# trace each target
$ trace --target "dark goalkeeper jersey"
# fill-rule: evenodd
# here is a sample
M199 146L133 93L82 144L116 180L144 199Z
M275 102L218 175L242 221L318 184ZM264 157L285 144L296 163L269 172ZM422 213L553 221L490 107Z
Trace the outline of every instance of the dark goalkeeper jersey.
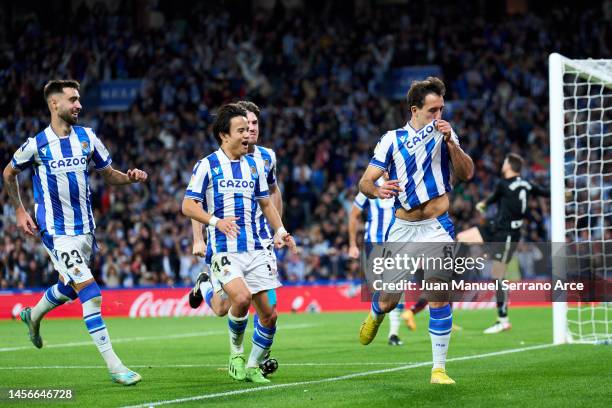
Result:
M550 190L538 186L527 181L518 176L507 179L501 179L497 184L494 192L485 202L487 206L493 203L498 203L498 210L492 221L498 230L517 230L521 227L524 216L528 206L528 202L530 195L543 196L549 196Z

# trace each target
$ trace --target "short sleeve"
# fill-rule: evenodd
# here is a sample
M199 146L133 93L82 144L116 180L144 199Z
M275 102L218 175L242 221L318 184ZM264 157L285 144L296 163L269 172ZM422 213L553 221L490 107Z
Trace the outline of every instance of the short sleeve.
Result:
M94 132L90 129L88 129L92 147L92 158L94 162L95 169L98 171L102 170L107 167L112 163L112 160L109 153L107 149L101 141Z
M353 202L354 205L363 210L368 199L363 193L359 192L355 198Z
M389 167L392 160L393 154L394 145L393 140L393 132L387 132L379 141L375 148L373 157L370 161L369 165L379 168L385 171L387 171Z
M29 167L34 163L35 155L37 150L37 146L35 138L28 138L24 144L15 152L11 161L12 167L22 171Z
M255 199L261 199L268 198L269 196L268 181L267 183L265 172L263 161L256 159L255 162L257 173L257 177L255 181Z
M186 191L185 197L193 199L201 202L205 201L205 195L210 183L210 167L207 159L199 160L194 167L191 178Z

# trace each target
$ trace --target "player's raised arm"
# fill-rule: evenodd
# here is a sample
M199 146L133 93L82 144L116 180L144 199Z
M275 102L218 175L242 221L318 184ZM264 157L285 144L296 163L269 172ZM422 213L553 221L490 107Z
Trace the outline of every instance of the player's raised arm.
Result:
M494 203L498 201L501 197L501 191L502 187L500 182L498 181L496 185L495 190L490 196L483 200L477 203L475 207L480 213L484 213L484 212L489 205Z
M466 154L460 146L458 138L452 129L450 123L441 119L436 121L436 126L437 130L444 134L444 139L447 146L454 173L457 178L463 181L468 181L474 176L474 165L472 160L469 155Z

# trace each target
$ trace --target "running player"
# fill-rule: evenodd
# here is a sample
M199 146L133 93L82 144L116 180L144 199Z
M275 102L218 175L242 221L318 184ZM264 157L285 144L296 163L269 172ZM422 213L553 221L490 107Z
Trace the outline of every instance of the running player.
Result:
M21 231L28 235L40 237L59 275L58 283L49 288L34 308L26 307L20 314L22 320L28 327L30 339L37 349L44 347L40 331L40 324L45 314L68 301L79 299L82 305L84 322L94 342L105 361L112 381L125 385L133 385L142 380L141 376L126 367L113 350L108 331L101 315L101 292L91 273L90 267L96 245L94 235L95 224L90 199L89 174L88 166L91 161L108 185L121 185L146 181L147 173L138 169L131 169L124 173L113 168L110 154L91 128L76 126L82 107L80 101L79 82L71 80L51 80L44 86L44 96L51 114L51 123L46 129L26 141L15 153L11 162L3 171L5 187L16 214L17 225ZM36 224L25 209L20 198L17 174L31 167L34 192Z
M247 111L248 130L249 136L248 155L261 159L264 163L264 168L272 202L282 219L283 204L281 192L276 182L276 153L271 149L257 145L259 135L260 109L257 105L249 101L240 101L236 103ZM215 314L221 317L227 315L230 306L230 302L217 279L204 270L198 277L194 286L189 295L189 303L192 308L198 308L204 299ZM262 246L272 249L273 244L270 226L259 207L258 206L255 223L259 228L259 235L262 240ZM192 219L193 237L193 255L204 257L206 253L206 244L202 232L202 224ZM268 354L260 365L265 376L274 373L279 363ZM270 289L267 294L269 305L275 309L276 301L276 289ZM271 265L273 269L277 271L276 258L273 249L274 260ZM254 325L259 317L254 315Z
M473 163L470 157L461 149L458 138L448 122L441 119L444 106L445 86L439 78L430 77L425 80L413 82L407 96L411 117L408 123L402 128L387 132L378 143L369 165L359 184L360 191L370 198L396 198L396 218L389 231L387 243L416 243L454 242L454 227L448 215L451 165L455 176L461 180L469 180L473 174ZM432 344L433 364L431 383L450 384L455 382L446 374L445 365L452 324L452 312L448 301L449 293L431 293L437 297L430 300L430 315L429 330ZM365 345L373 340L385 315L399 303L401 293L378 292L373 295L371 310L360 329L360 342ZM425 280L434 283L448 282L451 276L426 272ZM379 187L374 183L388 170L391 179Z
M276 329L276 311L268 302L267 291L280 286L276 271L272 267L274 260L271 248L264 248L255 220L256 212L259 207L275 232L273 239L276 247L288 246L293 251L297 250L292 237L287 233L275 208L270 199L263 160L247 156L249 136L246 110L236 104L228 104L220 108L213 126L215 136L221 148L199 161L196 165L183 202L182 210L185 215L207 226L207 255L211 261L211 271L229 298L231 304L228 314L231 352L229 366L229 374L233 379L262 383L270 382L262 374L259 365L271 347ZM260 317L255 324L252 349L248 362L245 360L243 342L251 301Z

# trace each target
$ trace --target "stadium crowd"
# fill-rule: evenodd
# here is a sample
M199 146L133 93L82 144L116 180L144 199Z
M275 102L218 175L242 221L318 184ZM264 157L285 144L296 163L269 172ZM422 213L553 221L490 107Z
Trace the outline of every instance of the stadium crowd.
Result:
M505 153L517 152L526 158L525 176L547 186L549 174L547 55L554 50L572 57L610 57L610 30L599 5L577 13L570 7L560 7L553 13L535 10L516 15L486 14L474 4L449 2L431 9L416 1L405 5L376 5L364 2L343 12L338 5L294 10L280 6L271 11L230 12L209 2L170 11L162 5L155 12L156 24L137 24L129 12L130 2L120 2L118 11L109 12L101 2L89 9L84 1L73 13L68 10L52 25L45 25L44 16L33 12L2 26L3 45L0 60L0 158L3 167L21 144L47 126L49 115L40 90L50 78L70 77L81 81L83 94L104 79L143 78L139 96L126 112L101 112L85 105L79 123L93 128L111 152L116 169L138 167L149 172L149 183L120 188L105 186L97 175L90 178L99 250L94 271L106 287L190 284L202 268L202 260L191 255L191 223L180 214L180 205L194 162L217 148L211 130L212 116L219 105L240 99L251 99L262 107L260 143L276 150L278 161L277 178L284 196L284 223L303 250L299 256L278 252L281 277L288 281L358 278L359 265L347 258L347 220L358 180L368 163L377 140L387 130L403 126L408 119L406 102L389 99L378 91L389 69L412 65L440 65L447 88L447 116L476 165L476 176L468 183L457 183L451 195L451 213L457 231L484 221L474 205L492 192ZM26 239L16 231L13 211L4 192L0 194L0 289L47 286L57 278L39 240ZM547 202L532 200L524 229L526 241L547 241L550 221ZM20 177L22 197L31 212L32 204L30 173Z

